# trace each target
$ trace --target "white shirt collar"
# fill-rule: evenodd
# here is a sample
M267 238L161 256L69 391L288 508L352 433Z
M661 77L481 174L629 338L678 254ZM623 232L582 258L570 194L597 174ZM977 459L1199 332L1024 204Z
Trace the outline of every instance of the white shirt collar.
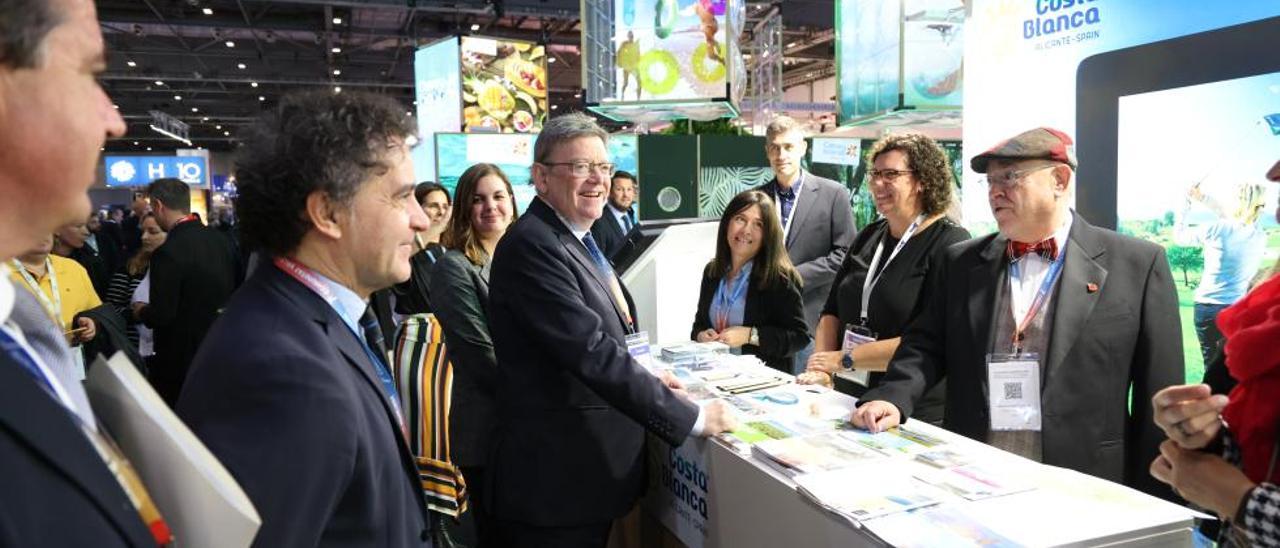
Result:
M1056 247L1059 251L1059 253L1063 252L1066 248L1067 243L1074 216L1072 210L1068 209L1065 216L1065 219L1062 225L1058 230L1054 232L1053 237L1055 241Z
M357 334L363 333L358 323L368 306L368 302L353 291L345 286L312 269L313 274L328 287L334 297L335 301L329 303L349 327Z
M536 199L542 200L544 204L553 211L561 223L573 234L575 238L581 241L589 232L589 228L584 230L577 228L574 224L570 222L557 210L548 202L540 197Z

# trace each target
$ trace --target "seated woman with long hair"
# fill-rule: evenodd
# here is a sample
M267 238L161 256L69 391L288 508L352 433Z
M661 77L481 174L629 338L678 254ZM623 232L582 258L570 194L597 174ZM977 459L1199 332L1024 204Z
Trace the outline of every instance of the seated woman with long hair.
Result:
M794 354L808 344L810 339L804 316L800 277L787 256L781 224L771 199L763 192L751 190L739 194L727 205L719 223L715 257L705 268L691 337L700 342L719 341L740 352L757 356L770 367L789 373Z

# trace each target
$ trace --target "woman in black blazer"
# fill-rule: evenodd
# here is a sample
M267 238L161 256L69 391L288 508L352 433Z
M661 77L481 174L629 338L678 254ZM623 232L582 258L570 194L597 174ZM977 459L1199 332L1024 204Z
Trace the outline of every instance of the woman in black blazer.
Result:
M802 280L787 257L781 225L771 199L763 192L751 190L739 194L728 204L719 224L716 255L704 270L697 312L693 324L691 337L700 342L719 341L740 352L754 355L773 368L790 374L793 355L809 343L810 338L805 321L801 291Z
M518 215L511 185L505 174L496 165L481 163L468 168L459 179L455 196L456 208L442 239L449 251L435 264L430 281L430 294L438 296L432 303L435 315L440 321L448 358L452 365L454 374L449 424L450 448L453 462L461 468L472 500L469 508L475 524L476 540L465 544L485 547L494 545L489 537L484 503L483 470L495 429L497 364L487 316L491 258L498 242Z

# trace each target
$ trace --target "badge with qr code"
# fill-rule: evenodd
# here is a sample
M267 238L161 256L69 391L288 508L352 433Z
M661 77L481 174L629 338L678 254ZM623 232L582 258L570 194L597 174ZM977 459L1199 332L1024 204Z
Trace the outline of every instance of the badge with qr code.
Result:
M992 354L987 358L989 416L992 430L1001 431L1041 431L1041 409L1039 356L1035 354L1012 355Z

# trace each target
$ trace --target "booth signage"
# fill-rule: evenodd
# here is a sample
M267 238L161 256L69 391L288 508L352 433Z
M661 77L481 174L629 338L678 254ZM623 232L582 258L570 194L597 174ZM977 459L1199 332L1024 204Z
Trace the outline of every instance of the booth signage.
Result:
M106 186L111 187L144 186L159 178L177 178L190 185L207 186L209 177L207 158L199 156L104 156L104 165Z
M701 438L689 438L678 447L673 447L650 435L648 447L650 466L650 487L644 503L649 511L688 548L703 548L707 535L710 498L709 493L710 486L708 466L709 440Z

